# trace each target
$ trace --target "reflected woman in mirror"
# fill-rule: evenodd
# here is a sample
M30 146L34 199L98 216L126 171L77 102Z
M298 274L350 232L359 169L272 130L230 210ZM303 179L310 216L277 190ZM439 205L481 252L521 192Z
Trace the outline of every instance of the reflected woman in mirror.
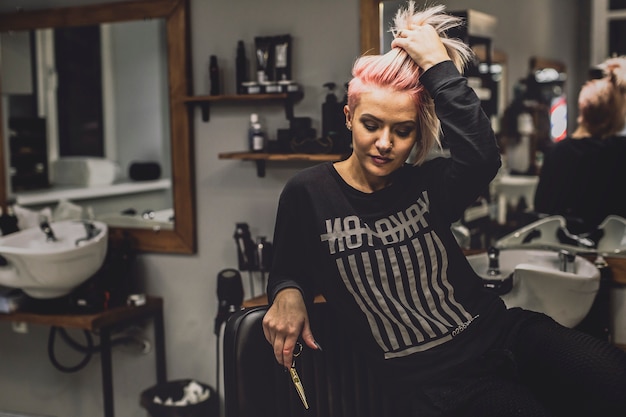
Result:
M455 17L445 14L441 5L416 11L413 1L395 17L395 38L389 53L357 59L348 89L348 103L344 110L352 137L353 153L344 161L322 164L302 171L289 180L280 197L274 237L274 258L268 285L269 307L263 321L264 333L279 364L290 369L298 339L309 349L319 349L308 318L314 295L323 294L339 326L371 367L380 388L384 389L396 416L622 416L626 415L626 353L605 342L560 325L547 316L517 308L508 310L498 295L485 289L449 229L496 175L501 163L494 133L479 100L461 73L471 54L465 44L445 37L445 31L461 22ZM431 146L436 146L442 133L452 156L427 158ZM330 349L314 354L334 355Z
M626 108L626 57L615 57L607 60L599 66L600 78L590 80L581 88L578 99L578 126L571 136L555 144L552 149L546 154L535 196L534 206L536 212L551 215L562 215L567 219L570 232L579 234L592 232L610 214L626 217L626 200L623 195L623 189L626 182L626 138L625 134Z

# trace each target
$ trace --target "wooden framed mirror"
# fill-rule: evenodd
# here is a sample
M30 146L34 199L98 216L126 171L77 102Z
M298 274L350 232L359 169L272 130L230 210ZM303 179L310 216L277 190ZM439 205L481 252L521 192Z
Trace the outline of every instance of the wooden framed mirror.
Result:
M380 30L379 32L380 23L379 0L360 0L360 45L361 53L376 54L380 54Z
M169 130L169 149L171 166L170 176L171 209L174 214L172 227L121 227L114 224L110 226L111 243L115 244L128 238L139 252L191 254L196 252L196 238L194 168L192 150L191 117L184 100L191 90L188 14L188 0L140 0L133 1L29 11L19 11L0 14L0 33L13 33L19 31L31 31L42 28L54 28L75 27L108 23L162 19L165 30L166 60L165 90L164 95L169 113L165 124ZM8 139L0 128L0 204L4 210L12 197L8 168ZM0 121L2 117L2 101L0 101Z

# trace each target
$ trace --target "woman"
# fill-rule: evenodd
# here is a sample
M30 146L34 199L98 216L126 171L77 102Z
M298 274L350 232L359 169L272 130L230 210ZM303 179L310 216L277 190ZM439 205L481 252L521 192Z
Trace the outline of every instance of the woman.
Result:
M559 411L578 411L591 404L597 415L625 415L626 356L618 349L562 327L546 316L517 309L508 311L498 296L483 289L481 280L472 270L449 228L490 182L500 166L500 156L489 121L481 109L480 102L459 71L470 56L466 45L444 37L444 31L460 22L442 12L442 6L416 11L413 1L395 17L396 34L392 51L382 56L364 56L355 63L345 111L347 126L352 130L353 152L345 161L323 164L300 172L287 183L280 198L274 238L274 260L267 289L272 304L263 321L264 331L279 364L289 368L298 337L311 349L319 349L309 324L307 305L318 291L324 295L343 328L353 337L388 392L399 416L465 415L470 416L510 415L548 416ZM452 157L425 160L442 131ZM563 407L562 385L572 388ZM576 358L589 356L589 364L571 363ZM414 154L413 166L404 162Z
M623 131L626 118L626 57L616 57L605 61L600 67L605 71L601 78L588 81L581 89L578 100L579 115L578 120L579 125L572 136L556 143L546 156L535 195L534 208L539 213L564 216L568 221L568 227L571 232L578 234L593 232L607 216L612 214L626 217L626 201L621 190L626 182L626 138Z

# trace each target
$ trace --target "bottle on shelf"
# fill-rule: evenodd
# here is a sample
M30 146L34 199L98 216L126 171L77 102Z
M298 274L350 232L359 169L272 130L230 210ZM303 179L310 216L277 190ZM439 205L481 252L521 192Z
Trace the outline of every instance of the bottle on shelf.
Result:
M246 93L246 89L242 83L247 82L247 60L245 50L244 42L240 40L237 45L236 60L236 94L242 94Z
M209 70L210 78L210 95L220 95L220 84L219 69L216 55L211 55L210 58Z
M249 150L252 152L261 152L265 151L266 145L266 136L262 126L259 120L259 117L257 113L252 113L250 116L250 123L248 135L249 145Z
M340 102L335 92L336 84L333 82L328 82L322 85L328 90L325 101L322 105L322 137L326 140L330 140L332 145L333 152L342 153L346 153L350 151L351 141L351 132L347 129L346 124L345 115L343 111L344 105L348 103L346 97Z
M19 231L18 219L14 211L13 205L11 204L7 206L6 211L2 210L2 207L0 207L0 235L5 236L15 232Z

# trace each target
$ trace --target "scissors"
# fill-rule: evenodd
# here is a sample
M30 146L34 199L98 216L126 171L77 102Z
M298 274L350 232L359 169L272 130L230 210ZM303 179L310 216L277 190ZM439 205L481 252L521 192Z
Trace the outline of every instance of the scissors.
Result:
M289 371L292 381L299 396L305 408L308 409L309 407L304 390L304 388L300 378L297 372L295 362L295 358L299 356L303 352L303 347L301 343L297 342L296 345L296 351L294 351L292 365Z

